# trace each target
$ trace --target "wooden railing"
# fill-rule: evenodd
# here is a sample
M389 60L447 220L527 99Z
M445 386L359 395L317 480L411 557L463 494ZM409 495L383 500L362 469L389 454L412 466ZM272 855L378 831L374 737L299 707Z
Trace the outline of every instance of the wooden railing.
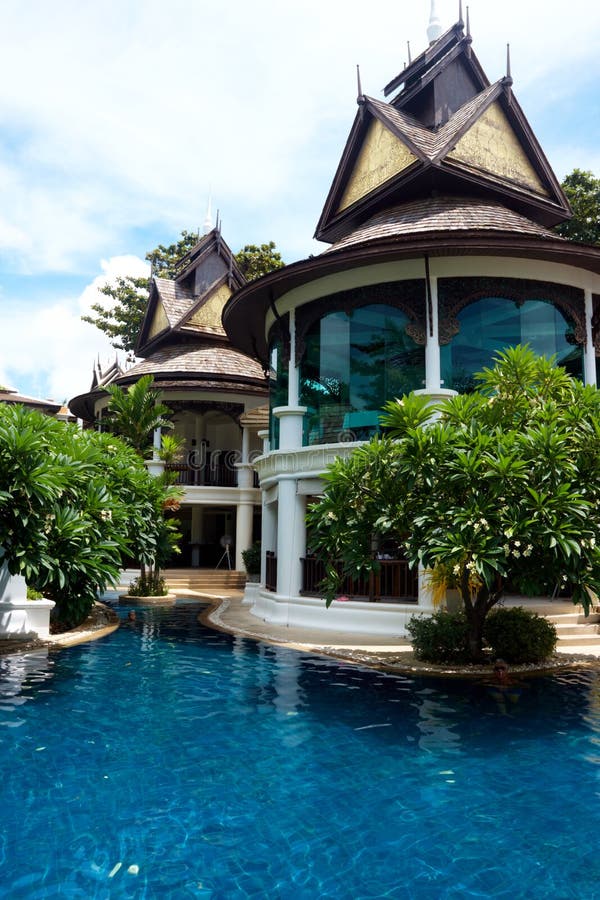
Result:
M165 471L176 473L177 477L176 484L187 486L206 486L233 487L237 486L237 470L224 464L208 465L201 468L194 467L183 464L165 464Z
M277 557L273 551L266 551L266 562L265 585L266 590L276 592L277 588Z
M351 599L366 599L374 601L389 600L416 603L418 599L418 576L416 570L410 568L406 560L379 560L379 571L353 580L348 577L344 577L339 593ZM301 558L303 576L301 593L320 596L321 591L319 586L325 576L325 567L322 561L314 557ZM341 564L338 564L338 571L341 571Z

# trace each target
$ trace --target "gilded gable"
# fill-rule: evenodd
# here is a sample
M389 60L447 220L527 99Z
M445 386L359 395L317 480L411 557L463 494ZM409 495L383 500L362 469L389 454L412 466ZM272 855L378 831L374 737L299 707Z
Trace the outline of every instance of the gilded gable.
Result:
M186 324L198 326L222 331L222 312L226 302L231 296L232 292L228 285L225 283L213 294L195 311Z
M367 195L416 161L416 157L400 139L390 131L377 119L373 119L368 129L353 170L345 189L338 211L344 210L358 200Z
M495 102L489 107L458 142L447 158L456 160L507 180L515 182L538 193L548 196L548 193L534 169L499 103Z
M169 323L162 301L158 300L151 326L148 333L148 339L151 339L169 327Z

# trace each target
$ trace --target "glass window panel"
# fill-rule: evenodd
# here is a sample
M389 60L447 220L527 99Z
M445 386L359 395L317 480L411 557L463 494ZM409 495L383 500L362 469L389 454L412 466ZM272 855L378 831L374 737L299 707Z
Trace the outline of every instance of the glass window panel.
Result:
M573 326L555 306L541 299L527 301L520 305L506 298L491 297L480 300L464 308L459 314L460 331L449 344L441 347L442 378L444 386L465 393L475 389L474 374L486 366L490 366L497 352L518 344L529 344L537 354L548 356L556 354L558 364L566 367L570 374L582 379L583 369L583 350L573 339Z
M405 332L407 317L394 307L381 304L363 307L347 312L333 312L313 325L306 337L306 350L301 366L301 403L309 408L305 420L304 444L327 443L356 439L366 439L378 430L379 412L386 401L424 386L424 348L416 344Z

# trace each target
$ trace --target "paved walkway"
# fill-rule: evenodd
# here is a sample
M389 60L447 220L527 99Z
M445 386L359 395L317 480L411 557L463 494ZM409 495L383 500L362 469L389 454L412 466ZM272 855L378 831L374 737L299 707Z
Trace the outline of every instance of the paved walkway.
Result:
M197 593L198 599L212 599L216 605L202 617L207 623L234 635L247 637L307 652L321 653L365 664L413 672L427 672L453 675L470 674L476 675L481 671L489 671L489 667L439 667L423 663L415 659L410 641L405 638L397 638L292 627L267 623L252 615L248 605L242 605L242 592L232 592L219 597ZM578 646L571 645L565 648L559 647L552 663L543 668L553 668L575 664L596 665L596 661L600 656L600 647ZM561 614L578 612L571 602L540 600L514 597L505 605L522 605L542 614ZM532 669L537 667L528 666L523 668ZM186 592L187 597L194 592Z

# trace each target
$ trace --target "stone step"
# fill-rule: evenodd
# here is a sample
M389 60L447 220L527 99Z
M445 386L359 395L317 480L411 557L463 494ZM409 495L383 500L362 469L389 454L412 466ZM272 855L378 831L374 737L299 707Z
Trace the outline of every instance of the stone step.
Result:
M587 632L581 632L574 634L559 635L559 644L563 647L571 645L577 646L578 645L594 645L600 647L600 634L596 633L591 634Z
M599 629L597 624L590 624L586 625L582 624L566 624L554 623L559 638L568 635L580 634L582 635L586 634L589 635L600 634Z
M592 613L587 617L582 613L575 612L570 614L546 615L545 617L551 622L556 625L569 624L578 624L587 625L600 623L600 615L596 613Z

